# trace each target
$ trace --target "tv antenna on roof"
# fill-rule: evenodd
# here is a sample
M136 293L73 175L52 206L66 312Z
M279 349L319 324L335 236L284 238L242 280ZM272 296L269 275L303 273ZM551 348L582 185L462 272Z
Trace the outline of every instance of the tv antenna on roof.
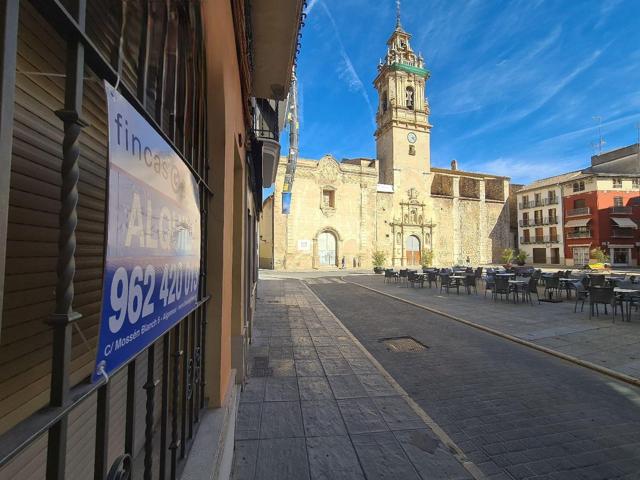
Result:
M596 152L599 156L602 152L602 148L606 143L602 135L602 131L601 127L602 123L602 117L598 115L592 117L593 120L598 123L598 141L591 144L592 147Z

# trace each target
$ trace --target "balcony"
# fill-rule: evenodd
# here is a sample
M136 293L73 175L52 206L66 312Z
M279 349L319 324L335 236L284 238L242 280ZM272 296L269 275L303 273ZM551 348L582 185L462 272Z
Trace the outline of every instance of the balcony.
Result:
M583 208L578 208L572 209L567 211L567 216L569 217L574 216L589 215L591 214L590 209L589 207L581 207Z
M558 197L549 197L543 199L527 201L528 202L522 202L519 204L519 208L522 209L539 207L543 207L549 205L554 205L558 204Z
M540 244L555 243L559 243L559 238L556 236L536 236L532 237L520 237L520 243L524 245L525 244Z
M549 217L529 219L522 219L519 223L521 227L530 227L546 225L554 225L558 224L558 220L556 216L552 216L554 217Z
M592 234L592 230L583 230L579 231L567 232L567 238L569 239L590 238L591 238Z
M620 239L621 238L630 238L630 239L634 238L634 230L632 229L614 229L613 231L612 229L611 237Z
M610 208L610 213L615 214L632 214L634 209L630 206L615 206Z

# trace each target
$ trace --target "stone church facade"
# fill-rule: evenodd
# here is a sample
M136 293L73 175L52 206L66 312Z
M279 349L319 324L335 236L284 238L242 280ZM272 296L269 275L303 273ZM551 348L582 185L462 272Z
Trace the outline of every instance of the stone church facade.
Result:
M498 261L503 249L511 246L508 178L459 170L454 160L450 169L432 168L430 156L430 108L424 91L430 73L425 69L423 58L412 50L409 36L398 22L387 44L388 50L374 82L379 98L376 120L376 159L345 159L339 162L329 154L318 160L298 159L292 191L289 214L282 214L282 194L287 158L281 158L278 166L274 195L266 199L260 233L260 262L262 268L301 270L339 267L344 259L347 267L370 267L372 252L385 251L388 265L396 267L418 265L425 250L432 251L434 265L451 265L457 263L485 264Z

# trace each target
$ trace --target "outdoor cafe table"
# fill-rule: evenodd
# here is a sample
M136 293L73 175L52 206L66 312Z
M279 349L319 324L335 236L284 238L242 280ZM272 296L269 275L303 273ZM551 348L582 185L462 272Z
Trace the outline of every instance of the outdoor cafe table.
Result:
M494 275L499 276L505 276L510 277L514 277L517 275L514 273L497 273Z
M518 301L518 293L519 287L528 285L528 281L527 280L523 280L513 279L514 280L510 280L507 282L511 285L515 285L516 287L517 288L513 291L514 297L514 302L517 303Z
M580 280L573 278L559 278L559 284L560 282L559 288L561 289L565 289L567 292L567 298L569 299L571 298L571 294L567 284L570 283L578 282Z
M637 295L640 296L640 290L632 289L618 288L614 288L614 293L622 295L622 300L626 303L627 321L631 321L631 316L630 309L633 295ZM623 312L623 319L624 317L624 310Z
M449 278L456 281L456 287L458 287L461 285L460 281L465 279L466 277L466 275L451 275ZM457 288L457 291L459 295L459 288Z

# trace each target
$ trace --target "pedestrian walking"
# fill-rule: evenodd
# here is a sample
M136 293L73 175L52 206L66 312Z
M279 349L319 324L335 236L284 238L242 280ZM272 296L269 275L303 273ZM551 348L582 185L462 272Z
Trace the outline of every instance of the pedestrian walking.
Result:
M342 264L341 268L344 269L346 268L346 257L343 256L341 262L341 266Z

